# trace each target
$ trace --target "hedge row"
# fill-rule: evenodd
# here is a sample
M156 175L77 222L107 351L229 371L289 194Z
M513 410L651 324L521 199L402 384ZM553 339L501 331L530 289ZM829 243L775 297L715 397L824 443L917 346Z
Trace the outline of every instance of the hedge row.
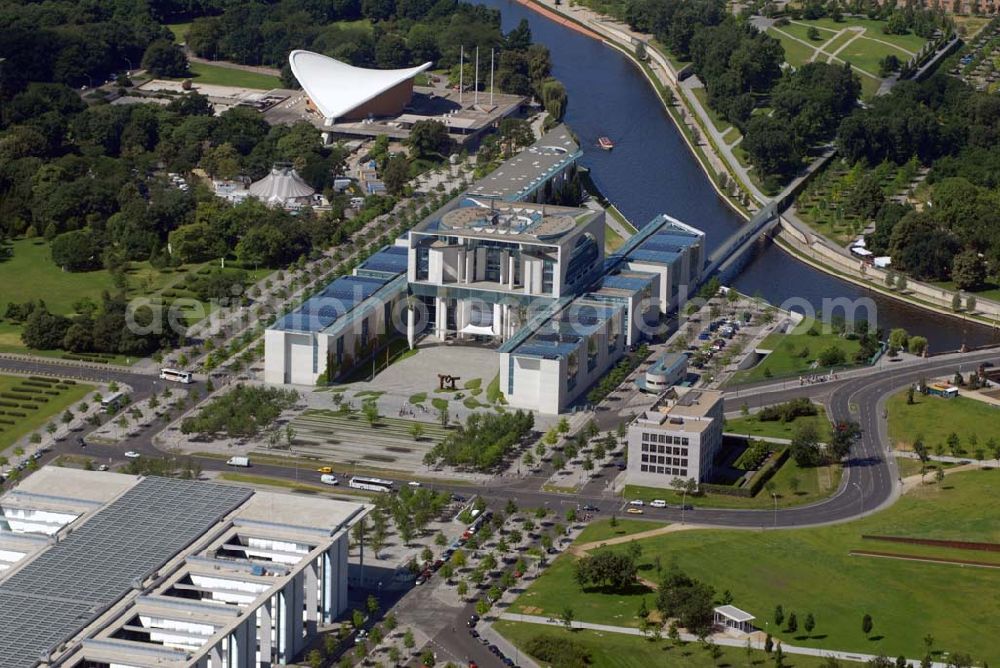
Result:
M6 411L0 411L0 414L23 418L27 417L28 414L17 411L8 410Z
M45 394L53 396L57 396L57 397L61 395L61 392L57 390L47 390L46 389Z
M36 397L29 395L21 394L13 392L0 392L0 397L11 399L24 400L31 401L36 399Z
M752 498L756 496L766 483L781 467L789 456L789 448L783 448L773 455L769 459L754 475L748 485L740 487L707 483L701 483L699 487L701 491L709 493L742 498Z
M104 364L108 364L109 360L99 358L87 357L82 356L74 354L64 354L61 358L73 361L81 361L99 363Z
M30 387L26 387L22 385L17 385L12 388L12 391L33 394L39 394L43 392L43 390L38 388Z
M43 389L49 389L55 381L29 380L21 381L21 385L35 387L39 387Z
M15 407L15 408L19 406L20 405L16 402L1 400L0 401L0 406L11 407Z
M16 424L15 421L6 419L0 418L0 423L9 425L13 425Z
M750 498L752 495L747 487L735 487L730 485L726 485L707 483L699 483L699 489L703 492L713 494L723 495L744 498Z
M54 380L48 377L36 376L29 376L29 380L47 383L55 382Z
M748 486L751 492L751 496L755 496L766 483L781 467L789 457L790 448L782 448L756 473Z

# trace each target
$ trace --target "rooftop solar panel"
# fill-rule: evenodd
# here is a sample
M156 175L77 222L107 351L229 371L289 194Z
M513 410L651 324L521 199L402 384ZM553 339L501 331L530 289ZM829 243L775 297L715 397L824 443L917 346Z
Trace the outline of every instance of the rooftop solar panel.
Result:
M31 668L58 645L70 638L102 611L124 596L136 582L140 582L211 528L228 513L248 499L252 493L249 489L198 482L150 477L141 481L103 509L97 512L58 543L41 553L0 585L0 654L4 668Z

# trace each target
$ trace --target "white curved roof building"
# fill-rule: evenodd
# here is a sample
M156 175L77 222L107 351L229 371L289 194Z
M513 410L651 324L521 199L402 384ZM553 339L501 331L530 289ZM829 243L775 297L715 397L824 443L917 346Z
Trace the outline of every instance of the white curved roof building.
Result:
M318 112L331 124L338 119L362 119L371 116L386 116L400 113L412 98L414 76L430 68L432 63L428 62L416 67L391 70L378 70L355 67L324 55L302 50L295 50L290 53L289 62L292 72Z

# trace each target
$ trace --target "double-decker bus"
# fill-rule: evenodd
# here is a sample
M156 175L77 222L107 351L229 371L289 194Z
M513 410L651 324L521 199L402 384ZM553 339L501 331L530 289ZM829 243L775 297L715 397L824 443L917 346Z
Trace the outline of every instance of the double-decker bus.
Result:
M389 492L393 491L394 485L393 481L375 478L355 476L350 479L349 483L349 487L363 490L381 492Z
M167 368L162 368L160 372L160 379L187 384L192 383L192 374L189 372Z

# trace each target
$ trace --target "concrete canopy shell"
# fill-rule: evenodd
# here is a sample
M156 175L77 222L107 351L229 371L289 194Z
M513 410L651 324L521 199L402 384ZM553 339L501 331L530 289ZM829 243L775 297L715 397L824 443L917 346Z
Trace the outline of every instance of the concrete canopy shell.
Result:
M433 64L429 62L413 68L386 70L378 70L355 67L324 55L302 50L293 50L288 57L292 72L317 109L325 118L332 119L348 116L353 111L405 83L407 88L404 100L397 100L399 112L409 100L409 95L412 91L412 80L415 75L430 68Z

